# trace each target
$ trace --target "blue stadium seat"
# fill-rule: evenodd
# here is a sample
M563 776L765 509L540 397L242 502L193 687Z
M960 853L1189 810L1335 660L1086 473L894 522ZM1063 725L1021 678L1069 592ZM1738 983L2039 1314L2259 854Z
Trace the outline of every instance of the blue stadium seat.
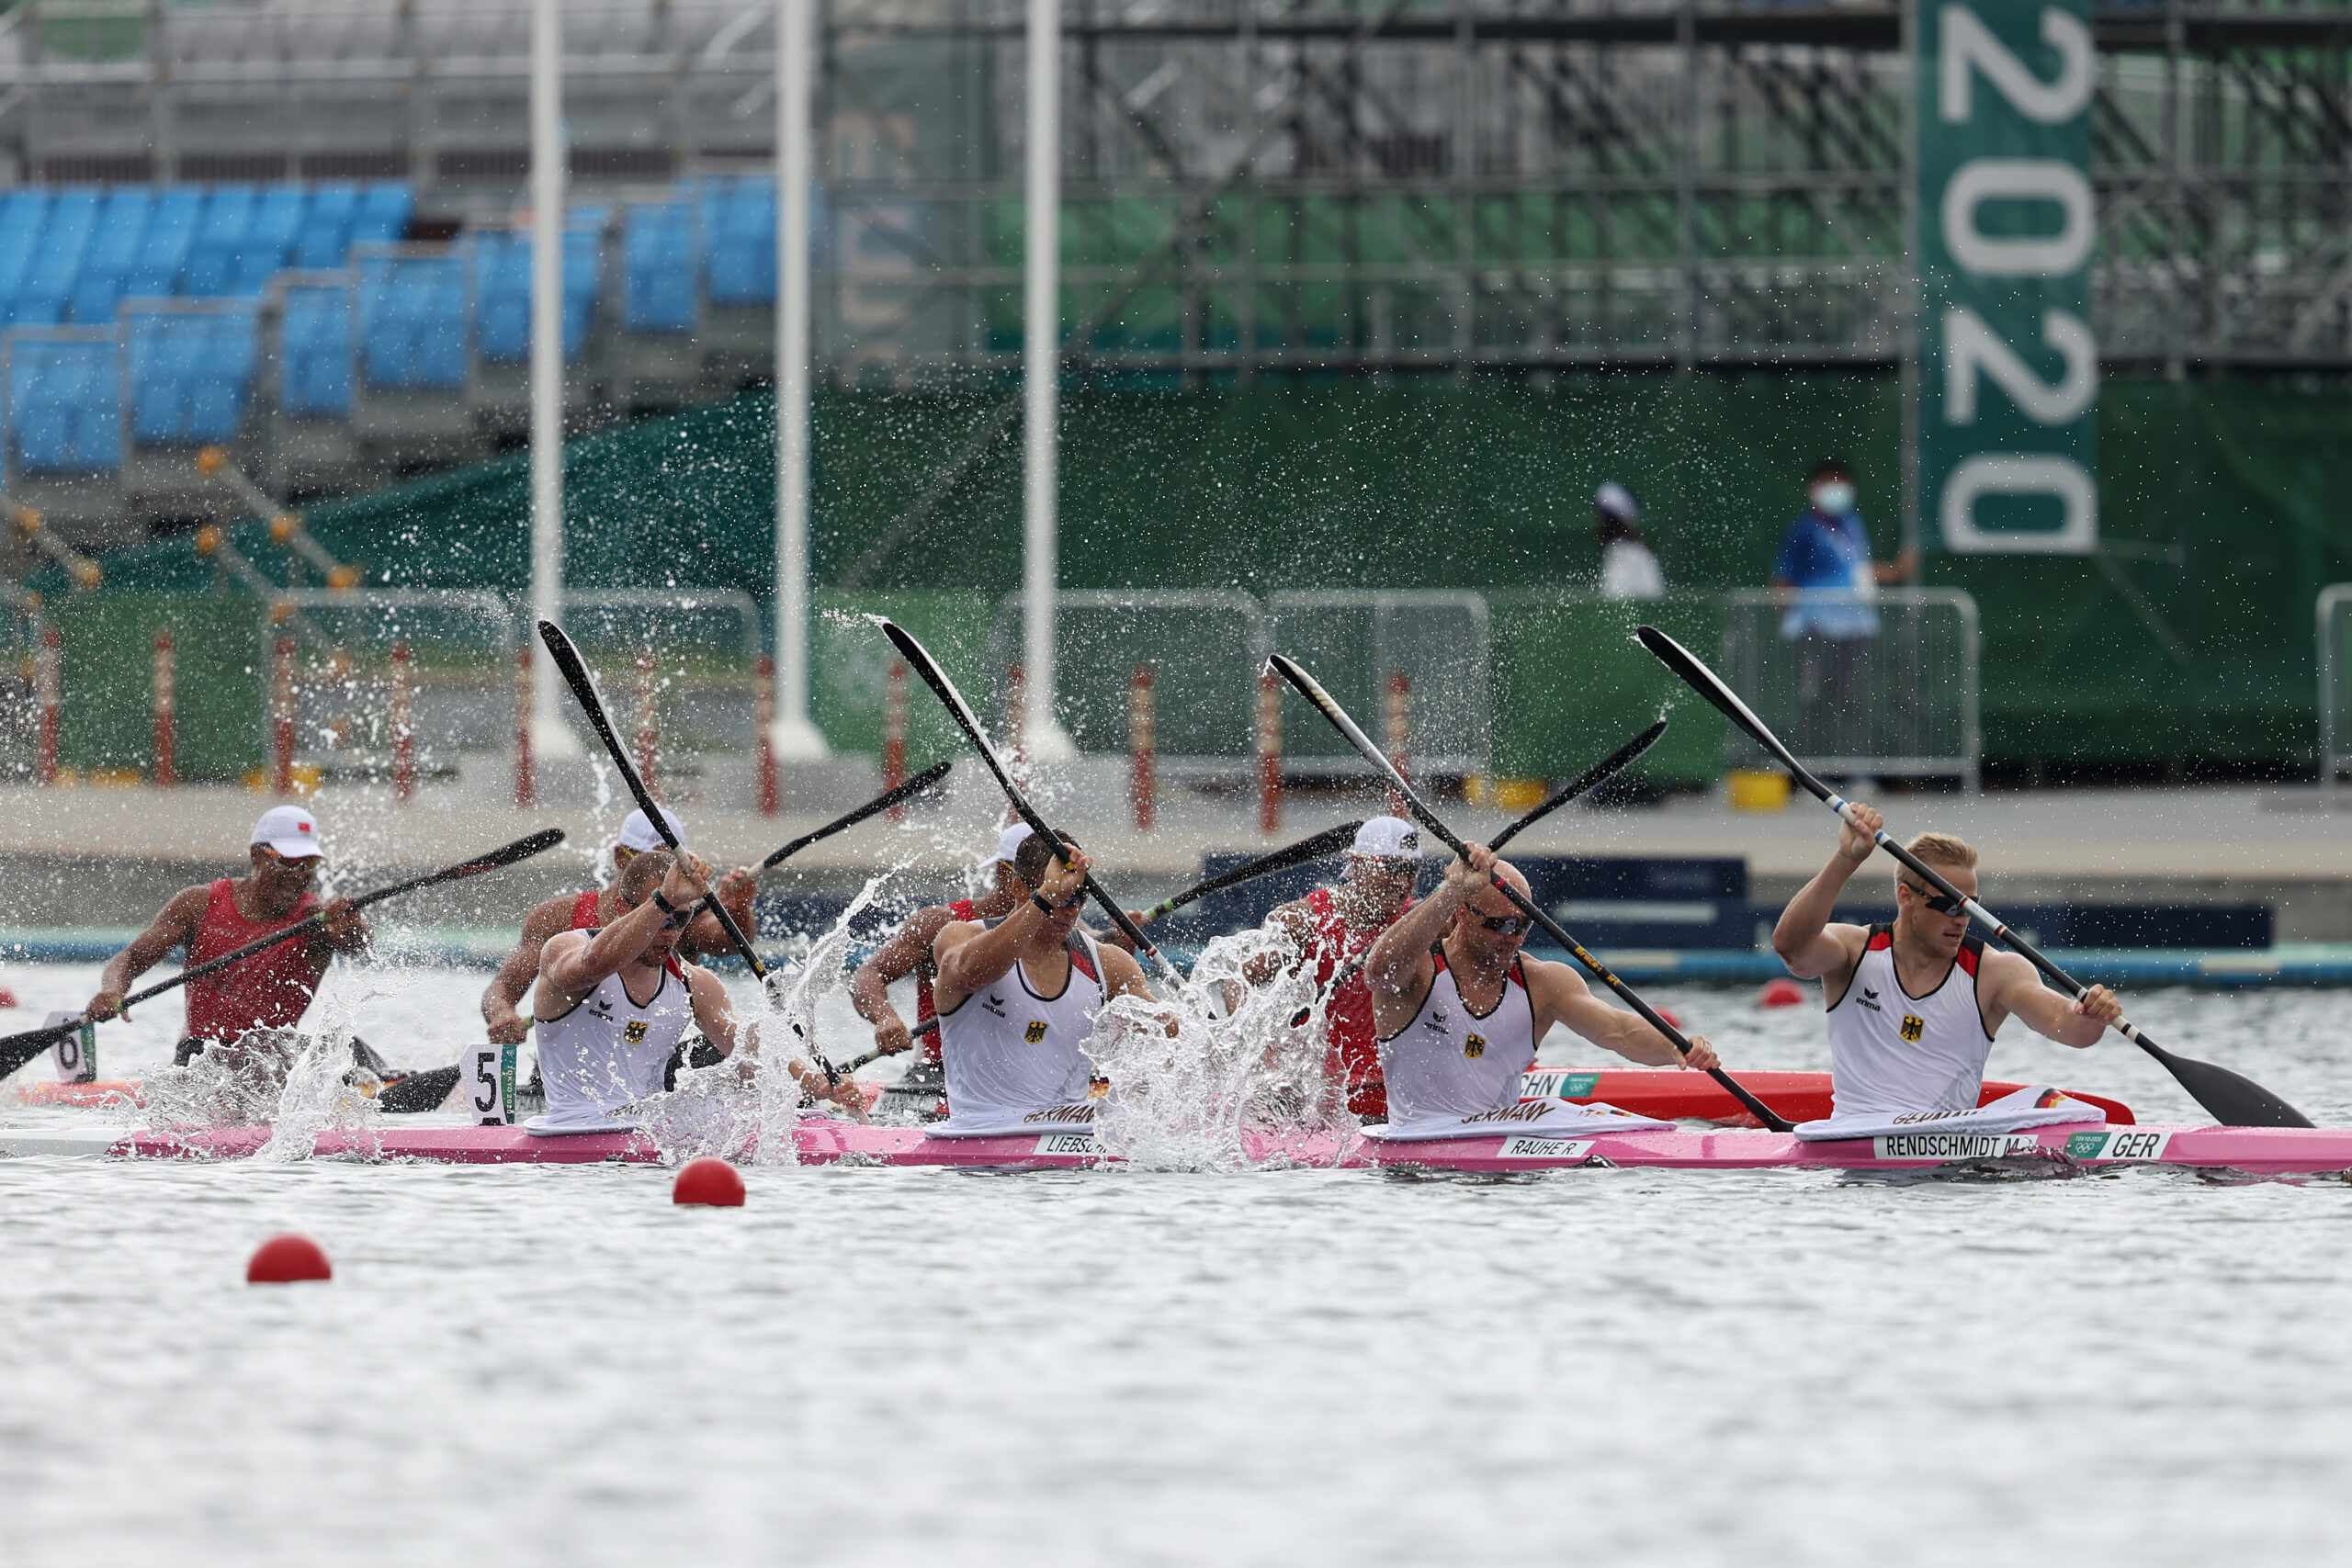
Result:
M118 348L112 337L93 341L57 341L12 335L8 347L8 437L14 445L17 466L30 473L118 473L121 465Z
M381 254L363 255L360 262L359 325L362 378L368 387L393 389L462 388L469 376L467 279L463 256L397 257Z
M483 231L474 236L477 347L484 360L510 363L527 360L530 348L533 243L527 231ZM564 240L562 342L565 358L575 358L583 349L601 283L602 238L608 213L600 206L570 210Z
M358 187L349 185L327 185L313 191L294 246L292 265L307 269L330 269L344 265L359 198Z
M715 306L773 306L776 287L776 196L774 179L762 176L744 176L735 179L714 179L704 183L700 197L707 297Z
M203 212L204 192L192 185L165 187L155 199L138 257L125 285L129 298L160 298L177 293L178 282Z
M199 311L131 308L124 311L133 443L143 446L226 442L236 436L252 387L255 362L255 314L250 308Z
M395 181L370 185L359 195L347 243L388 243L404 239L413 209L413 195L408 186Z
M623 243L625 295L624 324L628 332L643 333L691 333L697 324L698 265L695 215L691 202L632 203L625 212Z
M265 292L270 276L288 265L305 216L309 194L300 186L281 184L270 186L261 196L243 244L237 254L229 292L242 298L257 299Z
M69 187L57 193L42 234L17 290L12 309L12 322L54 324L62 321L98 218L100 194L96 187Z
M351 412L354 357L351 287L338 284L305 285L286 289L279 340L280 407L287 415L300 418L347 418Z
M119 186L107 195L71 297L71 314L75 321L96 324L110 322L138 260L153 204L153 192L146 186Z
M252 186L226 184L214 189L205 207L181 276L181 292L193 297L216 297L229 293L234 278L237 259L254 218L256 198Z
M0 202L0 324L5 324L8 311L21 286L44 228L51 195L46 187L18 187Z

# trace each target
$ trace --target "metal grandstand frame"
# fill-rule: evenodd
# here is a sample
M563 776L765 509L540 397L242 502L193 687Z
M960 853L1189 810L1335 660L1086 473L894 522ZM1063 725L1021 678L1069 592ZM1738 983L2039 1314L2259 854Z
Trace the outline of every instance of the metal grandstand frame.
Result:
M1901 258L1903 6L1876 1L1763 8L1671 0L1175 0L1142 6L1070 0L1064 11L1070 360L1091 372L1235 377L1318 369L1878 367L1894 364ZM290 0L185 7L130 0L29 0L0 17L0 151L25 178L413 178L443 207L514 197L526 168L527 7L518 0ZM2097 10L2100 347L2109 367L2352 370L2352 10L2337 5L2155 2ZM1018 254L990 215L1020 193L1021 0L839 0L822 8L819 100L831 240L820 260L818 355L835 377L1003 369L1014 362ZM749 0L575 0L565 8L575 180L643 184L772 160L773 8Z

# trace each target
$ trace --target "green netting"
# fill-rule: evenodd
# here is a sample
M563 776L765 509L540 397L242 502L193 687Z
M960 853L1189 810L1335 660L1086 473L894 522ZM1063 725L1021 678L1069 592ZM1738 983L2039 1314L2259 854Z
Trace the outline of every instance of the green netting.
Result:
M1241 588L1262 598L1283 589L1435 586L1523 589L1589 584L1597 567L1587 500L1608 477L1635 488L1670 583L1689 590L1762 583L1812 458L1836 451L1859 465L1864 508L1883 553L1894 547L1898 397L1893 378L1825 375L1725 378L1566 378L1548 389L1443 380L1272 385L1162 394L1073 390L1064 403L1062 581L1071 588ZM2321 585L2352 575L2352 523L2335 499L2352 494L2352 397L2238 384L2110 380L2100 394L2101 558L1931 558L1926 580L1970 590L1983 610L1984 739L1990 761L2304 760L2315 744L2312 602ZM814 539L821 581L926 608L977 703L988 704L989 605L1020 581L1020 442L1001 441L922 529L900 540L886 531L993 418L1004 391L832 392L818 400ZM759 396L579 441L567 454L568 579L576 587L732 586L768 602L773 547L773 415ZM311 531L376 583L521 591L527 566L527 467L518 457L316 509ZM1632 664L1605 703L1623 649L1569 619L1504 612L1495 622L1498 765L1549 773L1583 765L1583 733L1636 728L1657 699ZM871 750L881 665L867 633L828 623L817 638L819 716L839 745ZM216 582L184 538L109 558L107 591L187 592ZM1713 771L1689 703L1678 706L1677 770ZM285 558L248 524L232 535L266 574L284 581ZM53 570L31 584L65 602Z

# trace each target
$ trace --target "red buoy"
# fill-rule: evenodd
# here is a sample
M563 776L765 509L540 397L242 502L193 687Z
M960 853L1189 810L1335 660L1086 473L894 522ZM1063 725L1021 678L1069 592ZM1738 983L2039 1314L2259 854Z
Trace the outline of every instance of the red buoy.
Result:
M324 1252L313 1240L300 1235L288 1233L273 1236L265 1241L250 1259L246 1277L249 1283L282 1283L311 1280L328 1280L333 1278L331 1265Z
M739 1172L725 1161L712 1156L694 1159L680 1170L673 1184L673 1203L715 1206L742 1206L745 1201L746 1188Z
M1783 977L1770 980L1762 987L1757 996L1756 1002L1759 1008L1771 1009L1802 1006L1806 998L1804 988L1793 979Z
M1675 1029L1687 1031L1687 1026L1679 1016L1671 1009L1661 1007L1655 1009L1658 1015Z
M13 1010L18 1006L18 1000L13 990L4 985L0 985L0 1010Z

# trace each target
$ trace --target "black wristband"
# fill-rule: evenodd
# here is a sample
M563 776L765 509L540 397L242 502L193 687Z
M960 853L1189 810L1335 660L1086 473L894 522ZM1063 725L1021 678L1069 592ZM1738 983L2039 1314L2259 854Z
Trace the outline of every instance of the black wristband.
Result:
M651 896L651 902L667 916L674 917L680 912L678 907L667 900L658 887Z
M1057 907L1047 901L1039 894L1033 892L1029 902L1043 915L1050 919L1057 911Z

